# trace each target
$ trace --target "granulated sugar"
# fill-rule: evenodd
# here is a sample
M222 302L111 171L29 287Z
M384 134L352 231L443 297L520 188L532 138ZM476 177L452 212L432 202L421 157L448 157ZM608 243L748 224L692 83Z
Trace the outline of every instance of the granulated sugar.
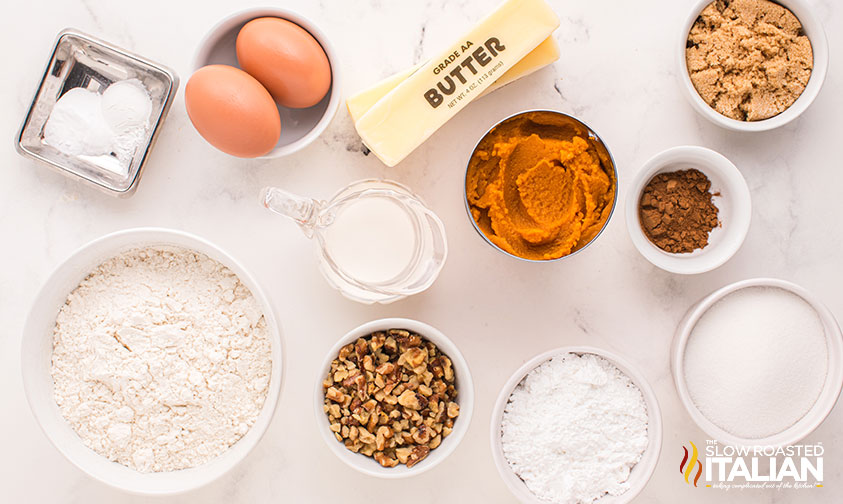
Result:
M605 494L620 495L629 488L627 481L632 467L639 462L648 444L648 416L646 404L640 391L625 374L607 360L592 354L578 355L569 353L556 356L530 372L514 390L505 409L501 427L503 452L512 470L523 480L530 491L542 500L562 504L591 503Z
M253 295L231 270L201 253L173 247L157 247L133 250L103 262L69 295L55 322L51 373L55 384L55 398L62 414L87 446L109 459L143 472L179 470L200 465L222 453L246 434L259 415L267 395L271 369L271 346L263 313Z
M709 308L696 323L688 340L684 358L685 378L690 396L703 415L720 428L737 436L756 439L780 433L801 419L815 403L824 385L828 367L828 351L822 322L814 309L801 297L784 289L771 287L748 287L727 295Z

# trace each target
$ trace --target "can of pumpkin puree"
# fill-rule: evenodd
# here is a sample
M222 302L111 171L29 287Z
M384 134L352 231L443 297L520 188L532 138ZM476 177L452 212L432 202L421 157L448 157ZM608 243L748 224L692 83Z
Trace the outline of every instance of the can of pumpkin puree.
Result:
M568 257L584 249L600 235L611 217L617 200L617 172L614 161L604 142L591 128L577 118L558 111L541 109L520 112L503 119L488 130L474 147L466 169L464 192L466 209L475 229L485 241L504 254L530 262L546 262Z

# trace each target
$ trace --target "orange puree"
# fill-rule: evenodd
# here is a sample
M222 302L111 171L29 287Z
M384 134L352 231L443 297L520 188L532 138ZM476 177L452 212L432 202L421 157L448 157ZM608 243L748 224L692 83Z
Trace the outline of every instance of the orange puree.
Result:
M507 252L526 259L545 260L561 257L583 247L600 231L611 212L615 190L615 182L607 156L599 153L581 126L572 124L566 117L549 112L529 112L512 118L498 125L483 138L470 159L466 180L466 189L471 213L481 231L496 245Z

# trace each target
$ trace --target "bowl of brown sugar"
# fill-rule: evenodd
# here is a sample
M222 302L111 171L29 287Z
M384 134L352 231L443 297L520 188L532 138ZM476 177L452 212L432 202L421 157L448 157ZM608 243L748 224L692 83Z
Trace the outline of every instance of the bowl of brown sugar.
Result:
M749 229L751 210L750 192L743 177L733 163L717 152L699 146L680 146L661 152L645 163L631 184L625 206L628 231L635 247L651 263L669 272L684 274L702 273L716 268L728 261L740 248Z
M738 131L765 131L781 126L793 120L808 108L818 94L826 76L828 64L828 46L825 32L810 3L805 0L701 0L694 5L683 27L681 43L678 47L679 77L684 94L696 111L719 126Z

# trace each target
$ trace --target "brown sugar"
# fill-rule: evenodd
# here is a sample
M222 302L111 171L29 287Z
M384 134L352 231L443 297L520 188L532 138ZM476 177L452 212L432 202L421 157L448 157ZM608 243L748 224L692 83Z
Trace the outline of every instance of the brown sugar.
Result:
M639 204L639 217L646 236L659 248L672 253L687 253L706 246L710 231L718 225L718 208L712 203L711 183L706 175L694 168L672 172L658 174L648 183L643 192Z
M690 79L701 98L720 114L737 120L756 121L772 117L782 112L794 103L804 90L809 80L813 66L812 46L799 21L791 11L769 0L716 0L703 9L690 31L687 43L686 58Z

